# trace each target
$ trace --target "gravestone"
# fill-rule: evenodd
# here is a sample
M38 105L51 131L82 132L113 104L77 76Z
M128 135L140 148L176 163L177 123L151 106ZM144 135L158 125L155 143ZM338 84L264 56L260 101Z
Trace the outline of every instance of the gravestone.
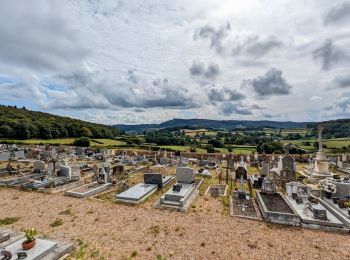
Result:
M295 172L296 168L295 170L295 160L294 158L290 156L287 156L282 159L282 170L286 170L287 168L291 170L293 172Z
M267 162L263 161L262 164L262 166L260 174L261 176L265 176L269 174L269 167Z
M61 167L60 165L60 169L59 172L58 177L65 177L69 179L71 179L72 174L71 171L71 167L69 166L62 165Z
M178 183L181 183L190 184L195 182L195 176L194 171L192 168L186 167L177 167L176 170L176 178Z
M243 176L243 179L246 180L247 180L247 171L244 167L240 166L236 169L236 178L237 180L242 178L240 177Z
M75 165L71 167L71 180L73 181L77 181L81 180L81 174L80 167L76 165Z
M159 188L162 188L163 184L163 177L161 173L144 173L144 183L147 184L154 184L158 185Z
M38 161L34 161L33 165L34 171L34 173L40 173L46 170L45 162L44 161L36 160Z

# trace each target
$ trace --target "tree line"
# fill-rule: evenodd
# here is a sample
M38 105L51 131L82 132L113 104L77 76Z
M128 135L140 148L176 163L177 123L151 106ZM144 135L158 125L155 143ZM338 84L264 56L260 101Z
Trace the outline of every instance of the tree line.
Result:
M26 139L33 138L51 139L52 138L78 137L83 136L95 138L111 138L121 134L121 131L113 127L97 124L95 124L67 117L58 116L46 113L27 110L25 107L21 108L0 105L0 138Z

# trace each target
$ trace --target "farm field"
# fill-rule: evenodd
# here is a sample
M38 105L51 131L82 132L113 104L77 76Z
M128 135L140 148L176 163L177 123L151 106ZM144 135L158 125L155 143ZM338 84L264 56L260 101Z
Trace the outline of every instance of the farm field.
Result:
M75 138L59 138L57 139L29 139L25 140L11 139L0 139L0 143L4 142L8 143L23 144L32 144L32 145L36 144L40 144L61 145L68 145L72 144ZM100 147L109 146L114 146L123 145L126 143L124 142L111 139L91 139L91 146L102 146Z
M327 147L327 149L333 149L347 147L350 145L350 138L334 138L332 139L324 139L323 142ZM313 146L314 142L318 141L317 140L313 138L312 139L294 140L282 140L283 143L290 143L298 145L301 148L308 150L315 150L315 148ZM302 144L305 142L306 142L309 141L311 145L312 146L306 146Z

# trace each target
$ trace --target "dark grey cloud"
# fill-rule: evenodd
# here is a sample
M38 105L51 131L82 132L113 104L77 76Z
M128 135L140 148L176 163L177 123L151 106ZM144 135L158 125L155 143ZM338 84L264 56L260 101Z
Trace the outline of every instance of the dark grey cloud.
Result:
M256 34L256 36L246 39L243 43L233 47L232 53L234 56L242 54L246 54L257 58L266 55L266 54L274 49L281 47L283 43L275 38L276 37L270 36L269 38L262 40Z
M0 62L7 65L12 65L16 67L23 67L33 70L50 70L69 71L76 67L79 67L82 61L89 55L90 51L86 44L79 38L79 31L72 28L67 20L64 16L65 14L61 7L59 2L51 1L46 4L47 8L39 12L36 10L43 6L39 1L31 1L31 7L25 6L25 3L16 3L12 1L3 1L0 5L0 16L2 21L0 24Z
M221 110L223 114L227 116L230 115L234 114L243 115L252 115L253 113L251 109L246 107L239 103L231 102L226 102L221 106Z
M202 39L206 39L210 41L210 48L214 49L217 53L221 53L222 52L224 48L222 43L223 39L227 37L228 33L231 29L231 25L228 21L227 24L223 26L216 28L212 26L208 25L202 27L195 30L193 37L195 40Z
M350 87L350 73L349 75L339 76L335 77L333 81L335 83L336 87L342 88L346 88Z
M207 93L208 98L212 103L227 101L237 101L245 99L245 95L238 91L239 90L228 88L230 87L224 87L222 88L210 88Z
M286 95L290 94L290 90L292 89L292 86L286 82L286 80L282 77L283 72L274 68L272 68L263 76L258 77L253 79L244 80L242 83L243 88L244 87L251 87L255 92L258 96L265 96L282 95Z
M341 21L348 20L346 19L350 18L350 1L343 1L345 2L338 3L329 10L325 15L323 21L325 25L335 24Z
M200 62L194 61L192 65L189 70L191 76L200 76L209 79L214 79L219 75L220 71L219 66L216 64L213 63L209 64L206 68L205 64Z
M322 46L317 49L313 51L313 58L317 61L321 63L321 66L323 70L328 70L330 69L342 59L345 57L345 54L341 49L334 45L332 39L327 39Z

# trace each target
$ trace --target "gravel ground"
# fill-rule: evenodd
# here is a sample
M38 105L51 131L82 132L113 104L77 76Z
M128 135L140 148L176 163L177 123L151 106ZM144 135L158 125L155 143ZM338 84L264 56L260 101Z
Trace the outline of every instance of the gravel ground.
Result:
M30 227L36 228L41 234L51 238L59 238L68 240L81 241L87 244L86 249L81 248L80 252L84 259L127 259L133 255L133 259L157 259L158 255L168 259L350 259L350 234L341 234L276 225L230 217L227 210L219 199L200 196L188 214L154 209L151 206L160 194L158 193L144 204L139 206L130 206L87 199L79 199L67 197L59 194L42 194L34 192L25 192L12 189L0 188L0 219L7 217L20 217L20 221L5 227L19 230ZM62 219L63 224L56 227L49 226L58 218Z

